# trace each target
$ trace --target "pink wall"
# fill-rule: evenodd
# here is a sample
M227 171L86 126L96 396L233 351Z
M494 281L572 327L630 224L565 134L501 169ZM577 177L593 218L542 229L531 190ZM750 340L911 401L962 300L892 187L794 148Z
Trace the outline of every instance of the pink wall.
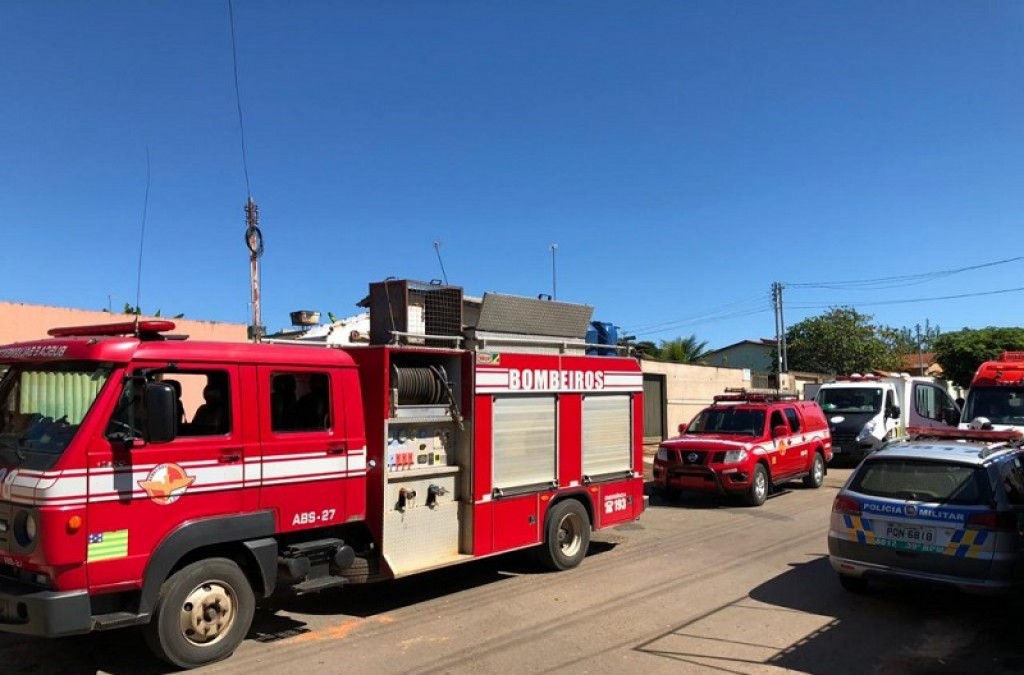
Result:
M43 339L47 337L47 329L57 327L121 322L134 320L134 315L19 303L0 302L0 344ZM187 319L169 319L176 324L175 333L187 335L193 340L233 342L243 342L247 340L246 325Z

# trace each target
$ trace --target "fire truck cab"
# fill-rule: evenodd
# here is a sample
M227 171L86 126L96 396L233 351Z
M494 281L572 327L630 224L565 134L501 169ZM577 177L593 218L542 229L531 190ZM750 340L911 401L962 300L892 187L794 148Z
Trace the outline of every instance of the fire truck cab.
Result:
M1024 351L1004 351L997 360L984 362L979 367L970 385L964 405L960 427L964 428L1024 431Z
M584 340L590 307L487 294L464 325L462 289L390 280L370 286L373 345L340 349L320 345L203 343L174 338L172 322L152 321L51 330L51 339L0 347L0 363L9 367L0 384L0 630L27 635L57 636L145 624L147 641L159 657L185 669L229 657L248 632L256 603L274 593L318 591L351 583L390 579L517 549L537 546L542 561L555 570L576 567L585 556L591 530L632 521L644 511L642 448L642 377L636 360L617 356L587 356Z

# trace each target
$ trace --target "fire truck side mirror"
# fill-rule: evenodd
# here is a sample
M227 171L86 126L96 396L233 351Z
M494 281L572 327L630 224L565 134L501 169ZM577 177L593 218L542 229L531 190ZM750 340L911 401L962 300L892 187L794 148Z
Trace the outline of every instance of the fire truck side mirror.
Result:
M162 382L150 382L146 384L144 399L146 403L147 420L146 429L147 442L154 443L164 443L174 440L177 434L177 395L175 389L169 384Z

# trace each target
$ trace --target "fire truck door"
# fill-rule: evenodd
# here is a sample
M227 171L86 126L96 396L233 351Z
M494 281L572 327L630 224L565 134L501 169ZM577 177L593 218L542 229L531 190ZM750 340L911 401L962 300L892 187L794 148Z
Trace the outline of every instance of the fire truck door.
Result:
M244 459L242 407L237 366L211 366L198 369L177 368L170 370L148 364L133 371L141 376L125 380L107 426L104 443L89 453L88 557L91 584L119 583L138 573L166 535L187 521L240 512L242 506ZM178 436L169 443L145 443L146 405L141 395L143 379L167 381L181 391Z
M260 489L259 506L279 512L281 530L286 531L341 523L354 513L361 513L362 501L358 487L363 484L357 477L363 473L363 448L349 447L343 416L341 373L328 368L259 366L257 370L258 385L259 433L262 456L247 465L248 478L259 476Z

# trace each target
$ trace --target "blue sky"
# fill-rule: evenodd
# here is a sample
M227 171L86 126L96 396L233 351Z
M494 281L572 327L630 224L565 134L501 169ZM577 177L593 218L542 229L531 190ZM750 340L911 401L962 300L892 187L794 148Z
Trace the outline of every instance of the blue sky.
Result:
M237 0L234 9L249 177L267 245L262 267L264 323L282 329L293 308L352 315L369 282L391 276L427 280L442 277L433 242L438 241L448 279L475 296L490 291L530 296L553 291L551 244L555 244L557 299L595 305L595 317L653 341L694 333L713 347L774 334L769 287L783 281L788 325L844 303L898 328L928 321L945 329L1020 324L1021 291L943 300L929 298L1023 288L1024 260L899 284L820 289L799 284L925 274L1014 258L1020 253L1024 200L1024 6L1018 2L460 2L280 2ZM227 2L103 2L7 0L0 8L0 300L97 309L134 303L148 154L151 168L140 304L144 310L243 323L248 319L248 257L243 241L245 193Z

